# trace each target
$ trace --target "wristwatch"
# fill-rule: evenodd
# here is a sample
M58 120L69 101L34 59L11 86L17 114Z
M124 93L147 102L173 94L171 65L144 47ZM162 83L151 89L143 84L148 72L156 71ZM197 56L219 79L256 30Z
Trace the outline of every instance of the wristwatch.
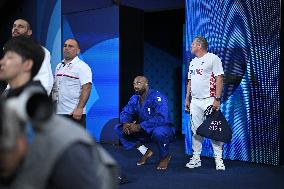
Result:
M220 97L214 96L214 97L216 101L220 101L222 99Z

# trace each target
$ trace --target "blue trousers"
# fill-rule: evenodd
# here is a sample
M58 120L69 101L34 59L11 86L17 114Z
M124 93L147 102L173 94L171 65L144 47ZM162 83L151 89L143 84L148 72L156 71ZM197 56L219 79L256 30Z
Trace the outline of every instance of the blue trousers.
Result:
M161 158L165 157L170 154L169 153L169 144L173 141L175 133L175 129L174 127L166 126L161 126L155 127L151 133L149 134L147 133L143 130L139 132L128 135L124 134L123 130L123 126L124 125L120 124L115 127L115 130L119 138L121 143L127 151L128 150L129 150L135 147L136 147L137 144L141 144L145 143L152 142L156 143L158 147L160 156Z

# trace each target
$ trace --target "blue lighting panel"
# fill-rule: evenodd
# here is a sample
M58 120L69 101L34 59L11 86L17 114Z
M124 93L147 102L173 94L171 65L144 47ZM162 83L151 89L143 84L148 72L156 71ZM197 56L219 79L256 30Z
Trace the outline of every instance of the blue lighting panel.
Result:
M119 11L117 6L111 6L113 7L76 12L64 15L62 18L63 42L68 38L76 38L80 43L81 51L80 58L84 60L92 69L93 79L91 94L87 104L87 129L95 139L97 141L101 141L102 130L109 124L118 119L119 115L119 36L119 29L118 25L119 17Z
M209 43L209 51L218 55L222 60L225 73L224 84L221 109L228 121L233 131L233 138L231 142L224 145L224 151L223 156L227 159L238 160L278 165L279 163L279 126L280 122L279 91L280 38L280 0L274 0L267 1L257 0L226 0L222 1L216 0L186 0L186 15L184 76L188 69L188 63L193 57L190 52L190 46L194 37L198 35L202 35L206 37ZM190 126L188 122L188 115L183 112L183 130L185 134L185 150L187 154L192 154L191 143L191 137ZM213 156L212 147L208 139L203 142L203 148L202 155L207 156ZM183 86L185 86L186 78L184 77Z

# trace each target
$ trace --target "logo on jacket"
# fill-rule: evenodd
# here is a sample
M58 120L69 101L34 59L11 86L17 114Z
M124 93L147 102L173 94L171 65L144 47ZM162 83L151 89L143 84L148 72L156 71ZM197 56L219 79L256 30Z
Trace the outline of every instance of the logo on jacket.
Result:
M161 101L161 97L157 97L157 100L160 101Z

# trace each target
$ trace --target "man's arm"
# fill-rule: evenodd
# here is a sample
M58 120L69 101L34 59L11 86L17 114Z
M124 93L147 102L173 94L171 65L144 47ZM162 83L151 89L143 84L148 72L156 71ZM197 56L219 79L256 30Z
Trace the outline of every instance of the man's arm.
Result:
M43 48L45 52L45 56L39 71L37 75L35 76L33 80L40 80L41 83L47 92L48 95L50 95L53 85L53 76L50 62L51 60L49 51L45 48L43 46Z
M189 78L187 85L187 89L185 101L185 111L188 112L189 112L190 108L190 103L191 89L191 81Z
M137 96L132 96L126 106L125 106L120 114L120 123L124 124L123 125L123 131L124 133L130 135L132 131L131 128L133 123L136 123L136 120L134 120L134 117L136 113L135 107L136 107L138 100Z
M220 106L220 98L222 93L223 85L223 77L222 75L218 75L216 78L216 94L213 104L213 108L217 110L219 110Z
M91 83L87 83L82 86L81 94L79 100L79 102L77 106L73 112L72 112L74 120L75 119L80 120L82 116L83 112L83 108L84 108L87 102L90 95L92 85Z
M134 116L135 116L137 112L136 112L135 108L138 102L138 98L135 94L134 96L132 96L126 106L125 106L120 114L120 123L132 123L137 120L134 120Z

